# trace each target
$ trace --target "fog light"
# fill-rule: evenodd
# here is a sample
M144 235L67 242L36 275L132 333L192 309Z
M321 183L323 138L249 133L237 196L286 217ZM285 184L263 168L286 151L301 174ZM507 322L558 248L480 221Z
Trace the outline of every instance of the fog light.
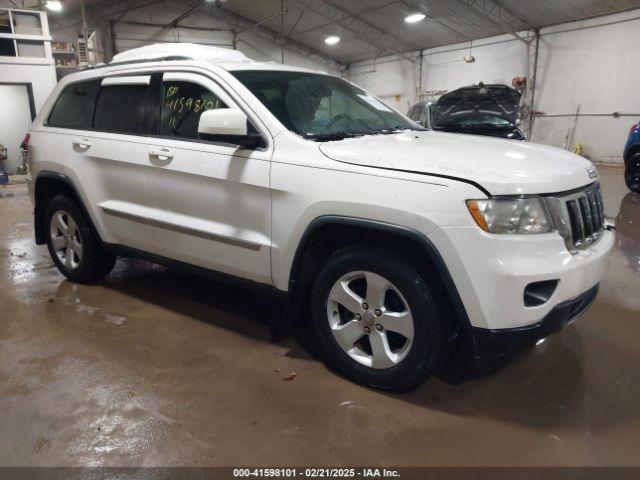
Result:
M547 302L554 292L558 283L558 279L551 280L529 283L524 290L524 305L527 307L539 306Z

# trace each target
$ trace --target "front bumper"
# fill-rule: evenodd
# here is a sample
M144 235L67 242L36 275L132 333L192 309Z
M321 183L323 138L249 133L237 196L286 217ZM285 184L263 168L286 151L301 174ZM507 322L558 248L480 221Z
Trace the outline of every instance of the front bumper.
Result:
M572 300L595 287L602 279L608 265L614 245L615 236L613 232L605 230L598 241L576 255L568 251L562 238L556 234L508 236L490 235L477 228L454 228L437 229L430 237L440 252L448 268L467 315L469 327L490 330L510 330L531 327L539 323L554 311L556 307ZM534 306L526 306L524 300L524 291L531 283L557 281L555 289L545 303Z
M599 286L598 284L587 291L574 298L556 305L542 320L537 323L523 327L507 329L499 329L495 330L472 327L470 331L476 354L481 357L490 357L497 353L513 353L533 345L539 340L543 339L571 323L585 311L593 302L597 294Z

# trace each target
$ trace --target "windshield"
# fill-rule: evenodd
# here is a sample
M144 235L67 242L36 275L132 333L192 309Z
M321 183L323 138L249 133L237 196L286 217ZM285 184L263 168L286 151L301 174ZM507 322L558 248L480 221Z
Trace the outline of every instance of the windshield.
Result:
M282 124L290 130L304 137L320 141L335 140L358 135L391 133L406 129L423 130L420 126L392 110L376 98L342 79L333 76L301 72L259 71L250 70L230 72L242 83L274 114Z

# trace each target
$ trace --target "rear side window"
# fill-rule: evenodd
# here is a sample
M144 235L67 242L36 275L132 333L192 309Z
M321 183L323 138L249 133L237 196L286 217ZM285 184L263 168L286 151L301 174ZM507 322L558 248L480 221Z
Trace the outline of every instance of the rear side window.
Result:
M149 94L150 87L146 84L135 84L131 85L108 85L102 86L96 105L95 118L95 129L108 132L134 134L145 134L150 133L150 120L152 116L150 107Z
M49 116L47 126L82 129L90 129L92 122L96 97L100 87L100 80L91 80L93 81L80 82L69 85L63 90L55 104Z
M162 95L163 100L161 114L160 136L178 137L190 139L198 139L198 126L201 113L207 110L221 108L227 108L226 104L205 87L195 83L183 81L169 81L163 82Z

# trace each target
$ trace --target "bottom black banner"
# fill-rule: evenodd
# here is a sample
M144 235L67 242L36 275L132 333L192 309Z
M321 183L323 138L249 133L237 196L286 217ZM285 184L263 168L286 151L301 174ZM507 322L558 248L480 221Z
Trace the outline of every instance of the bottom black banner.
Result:
M136 467L119 468L97 467L86 468L48 467L0 467L0 480L138 480L183 480L270 479L384 479L423 480L539 480L543 478L547 480L565 479L574 480L635 480L640 478L640 467L573 467L569 468L533 467L483 467L479 468L467 467L270 467Z

